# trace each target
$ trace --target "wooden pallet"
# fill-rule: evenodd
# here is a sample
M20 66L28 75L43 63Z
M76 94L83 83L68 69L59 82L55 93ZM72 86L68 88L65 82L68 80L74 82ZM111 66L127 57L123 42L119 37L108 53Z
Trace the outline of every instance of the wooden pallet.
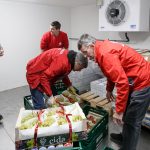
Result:
M84 93L80 95L80 98L84 101L91 105L91 106L95 108L96 107L101 107L105 109L107 112L108 110L110 117L112 114L112 110L111 103L106 99L108 98L103 98L95 94L90 91L85 93Z

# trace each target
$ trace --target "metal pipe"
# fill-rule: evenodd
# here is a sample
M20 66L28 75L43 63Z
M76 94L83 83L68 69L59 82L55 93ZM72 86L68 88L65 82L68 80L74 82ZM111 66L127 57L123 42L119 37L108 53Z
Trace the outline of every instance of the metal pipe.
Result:
M125 36L126 40L111 40L109 41L122 42L129 42L130 40L127 34L127 32L125 32ZM79 40L79 38L68 38L71 40ZM96 39L102 41L105 39Z

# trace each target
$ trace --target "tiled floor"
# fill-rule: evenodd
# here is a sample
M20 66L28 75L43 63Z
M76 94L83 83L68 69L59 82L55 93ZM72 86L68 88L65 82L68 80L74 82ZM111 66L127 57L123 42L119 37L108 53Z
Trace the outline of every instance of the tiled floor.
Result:
M23 96L29 95L29 90L27 86L23 86L25 87L22 87L6 91L2 92L0 92L0 112L3 116L4 118L2 124L0 124L0 150L15 150L14 142L15 140L15 130L14 132L16 122L20 108L23 107ZM150 130L143 130L142 128L142 130L139 142L138 149L136 150L150 150ZM117 126L114 125L112 121L110 121L109 126L109 131L112 132L120 132L121 130L121 128ZM110 146L116 150L118 150L118 147L114 143L109 140L109 138L108 136L105 140L105 144L106 143Z

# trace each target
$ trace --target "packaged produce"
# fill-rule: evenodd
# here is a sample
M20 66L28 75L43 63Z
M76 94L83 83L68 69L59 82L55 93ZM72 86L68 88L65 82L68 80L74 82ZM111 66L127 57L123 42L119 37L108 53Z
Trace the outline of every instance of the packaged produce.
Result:
M46 147L43 147L39 148L39 150L47 150L47 148Z
M93 112L90 112L90 110L87 116L87 132L89 132L97 123L98 122L104 117L100 115Z
M56 146L56 149L60 149L64 147L63 144L60 144Z
M56 146L52 145L48 147L47 150L54 150L56 148L54 147Z
M16 140L22 140L33 139L34 137L35 132L35 128L38 124L38 131L37 136L40 137L56 135L69 133L70 132L69 123L69 119L72 130L72 134L74 132L83 132L87 130L87 121L85 116L83 112L78 103L74 103L74 104L67 106L62 107L45 109L46 110L26 110L22 108L20 111L20 112L16 125ZM30 115L33 114L32 116Z

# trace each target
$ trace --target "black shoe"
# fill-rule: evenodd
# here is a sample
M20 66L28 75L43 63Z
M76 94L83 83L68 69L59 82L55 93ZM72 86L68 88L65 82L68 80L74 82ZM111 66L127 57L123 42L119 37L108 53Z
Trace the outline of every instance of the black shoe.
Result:
M110 136L110 140L119 145L122 145L123 139L121 132L120 134L111 133Z
M3 117L0 113L0 122L3 118Z

